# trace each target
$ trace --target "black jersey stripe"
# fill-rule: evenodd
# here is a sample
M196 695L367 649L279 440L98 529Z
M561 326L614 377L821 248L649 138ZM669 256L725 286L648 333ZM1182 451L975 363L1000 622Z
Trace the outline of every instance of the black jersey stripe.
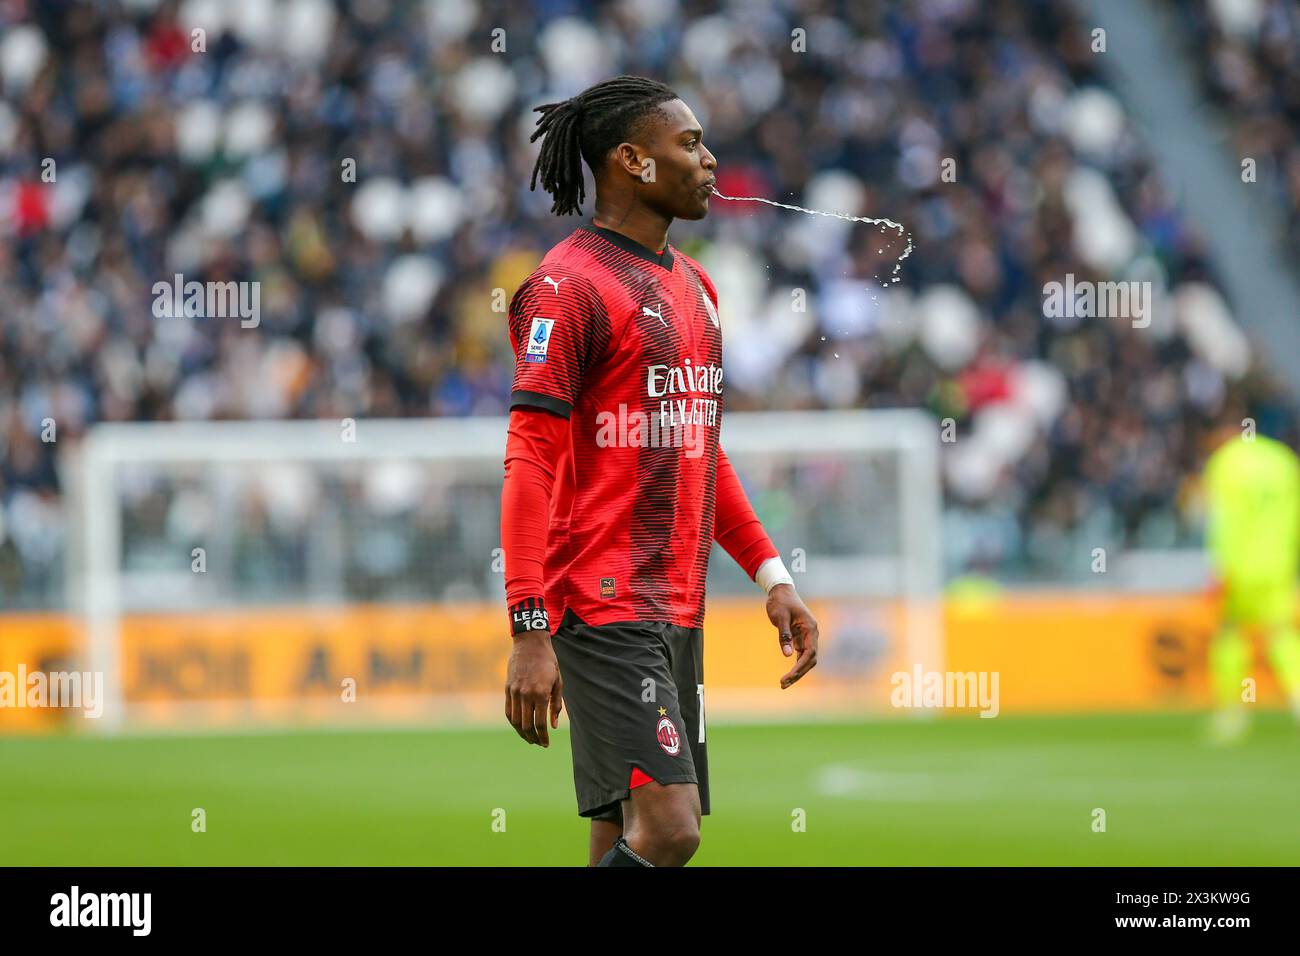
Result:
M570 417L573 406L567 402L550 395L534 391L524 390L514 390L511 395L510 409L519 406L538 407L566 419Z

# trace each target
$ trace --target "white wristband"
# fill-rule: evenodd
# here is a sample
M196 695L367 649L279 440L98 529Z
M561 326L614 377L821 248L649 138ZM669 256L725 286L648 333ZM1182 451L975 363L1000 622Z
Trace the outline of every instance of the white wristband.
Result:
M789 584L793 586L794 582L780 557L776 556L764 561L759 567L755 575L755 581L766 593L770 593L773 587L779 584Z

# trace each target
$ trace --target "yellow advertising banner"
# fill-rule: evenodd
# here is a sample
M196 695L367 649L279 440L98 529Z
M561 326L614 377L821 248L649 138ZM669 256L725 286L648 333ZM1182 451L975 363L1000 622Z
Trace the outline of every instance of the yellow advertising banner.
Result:
M66 714L56 709L29 705L29 683L26 678L29 673L47 674L68 671L76 667L76 639L78 631L71 620L61 614L0 614L0 732L15 731L52 730Z
M1041 712L1118 711L1206 707L1211 703L1206 666L1207 648L1216 628L1214 604L1203 596L1015 595L989 602L948 601L945 611L946 667L953 671L997 671L999 676L1003 712ZM1258 668L1261 704L1278 698L1271 676ZM1266 660L1257 647L1256 661Z
M1203 707L1209 704L1205 659L1216 611L1202 596L1103 596L1010 594L971 600L950 597L930 618L942 629L942 656L924 660L910 637L926 610L883 602L812 602L822 635L818 667L804 680L783 692L778 682L794 661L784 657L759 599L711 601L705 627L705 710L710 718L776 720L804 716L901 713L921 707L939 707L952 714L1062 713ZM505 670L511 646L502 611L494 605L444 604L250 609L124 616L119 627L122 689L130 723L175 728L263 722L343 723L368 721L484 722L503 719ZM78 620L52 615L0 615L0 732L51 729L70 711L23 705L12 694L18 675L85 667ZM1265 666L1255 668L1262 706L1279 698ZM1256 662L1267 661L1263 648L1256 648Z

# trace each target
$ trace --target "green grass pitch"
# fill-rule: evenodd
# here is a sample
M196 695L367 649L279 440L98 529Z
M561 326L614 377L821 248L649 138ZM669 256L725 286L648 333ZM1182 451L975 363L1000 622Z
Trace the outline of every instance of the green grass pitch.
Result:
M1201 742L1202 718L1188 715L912 720L767 726L718 724L709 727L713 803L693 865L1300 865L1300 732L1283 713L1261 713L1244 744L1220 751ZM527 746L505 725L497 729L99 738L83 736L0 739L0 865L582 865L590 826L575 814L568 736L561 728L548 750ZM192 809L206 811L206 833L191 831ZM1105 810L1105 833L1093 831L1094 808ZM505 832L492 829L496 810L505 811Z

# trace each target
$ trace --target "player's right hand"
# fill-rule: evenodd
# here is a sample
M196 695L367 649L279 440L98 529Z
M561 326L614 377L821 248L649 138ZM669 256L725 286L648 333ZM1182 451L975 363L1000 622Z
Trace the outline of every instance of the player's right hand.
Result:
M505 690L505 717L525 741L545 747L549 746L547 718L549 705L551 728L557 728L562 706L562 681L549 633L541 631L514 636L514 646L509 660Z

